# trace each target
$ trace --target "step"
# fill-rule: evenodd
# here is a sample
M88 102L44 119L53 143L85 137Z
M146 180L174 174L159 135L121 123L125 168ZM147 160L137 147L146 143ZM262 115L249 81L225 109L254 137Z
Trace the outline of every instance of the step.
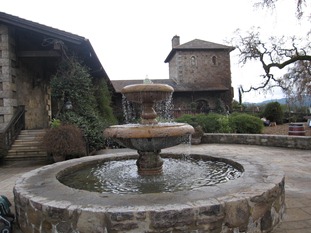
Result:
M44 129L38 129L36 130L21 130L21 131L20 135L29 134L39 134L44 133L47 131Z
M14 145L15 146L24 146L22 145L29 146L40 146L42 145L41 141L33 141L35 140L30 141L26 140L27 141L23 140L15 140Z
M46 151L42 148L41 147L41 140L45 133L45 130L22 130L20 134L15 141L11 148L8 152L8 154L5 158L6 161L31 160L47 160L48 158Z
M5 160L15 160L32 159L36 159L44 160L48 158L48 156L46 152L44 151L40 151L29 150L25 151L9 151L8 155L5 158Z
M10 150L9 151L9 152L13 152L18 151L16 152L25 151L35 151L33 152L40 151L46 151L42 148L34 147L28 147L24 146L26 147L15 147Z
M50 160L48 156L47 155L43 155L39 154L38 155L30 154L21 154L17 155L11 156L6 156L5 159L5 161L20 161L25 160L42 161L46 161Z

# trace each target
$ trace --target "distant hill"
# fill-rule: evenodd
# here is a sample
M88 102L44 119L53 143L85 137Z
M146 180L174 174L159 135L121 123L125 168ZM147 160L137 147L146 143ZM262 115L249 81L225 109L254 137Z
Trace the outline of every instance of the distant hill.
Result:
M246 102L243 104L248 105L257 105L257 106L261 105L265 105L271 102L277 102L281 104L282 105L287 104L287 98L281 98L279 99L273 99L264 101L257 103ZM307 96L301 101L296 101L291 103L292 105L301 106L305 106L310 107L311 105L311 96Z

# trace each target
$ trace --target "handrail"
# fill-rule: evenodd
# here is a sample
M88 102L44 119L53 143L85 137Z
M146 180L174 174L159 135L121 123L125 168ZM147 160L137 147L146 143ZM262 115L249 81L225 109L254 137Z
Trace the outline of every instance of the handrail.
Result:
M3 154L9 150L17 137L20 133L21 130L25 128L25 105L21 105L17 107L17 110L8 124L3 130L0 130L0 157L2 157L1 153Z

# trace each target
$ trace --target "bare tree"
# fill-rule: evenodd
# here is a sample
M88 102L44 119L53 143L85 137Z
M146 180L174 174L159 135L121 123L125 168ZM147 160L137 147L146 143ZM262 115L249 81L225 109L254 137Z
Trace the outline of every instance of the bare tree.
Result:
M286 90L288 95L286 96L291 97L294 93L296 97L301 100L304 96L309 95L311 94L311 61L307 60L302 60L300 61L295 62L294 66L293 66L287 70L289 71L284 75L282 80L281 81L281 85L285 87L284 90Z
M254 4L256 8L257 7L261 7L266 8L275 9L276 5L277 2L281 0L259 0ZM297 0L296 9L296 17L299 19L303 16L304 12L305 7L306 9L306 0Z
M259 61L263 67L262 82L257 86L251 86L245 90L242 86L242 91L245 92L262 89L267 90L276 87L281 87L286 94L295 92L298 94L311 94L310 85L310 79L311 45L309 37L310 32L306 32L306 36L303 38L297 38L296 36L288 37L283 36L279 38L275 37L271 37L265 41L262 39L259 32L260 28L252 28L249 32L243 33L239 30L236 31L236 35L231 43L236 47L239 52L239 64L245 64L252 60ZM274 8L276 3L278 0L262 0L256 4L265 7ZM302 16L305 2L305 0L297 0L297 17L300 18ZM276 77L271 70L273 68L282 69L286 67L288 71L283 77Z

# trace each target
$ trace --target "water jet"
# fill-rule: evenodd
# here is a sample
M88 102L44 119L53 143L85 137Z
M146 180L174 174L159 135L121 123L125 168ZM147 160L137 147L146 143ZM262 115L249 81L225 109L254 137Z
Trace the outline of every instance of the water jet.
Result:
M194 133L193 127L187 124L177 123L158 124L157 119L157 114L154 109L154 105L158 102L163 101L172 95L173 89L171 86L163 84L138 84L126 86L120 92L131 102L142 104L141 122L140 124L120 125L111 126L104 131L105 137L113 139L125 147L137 150L139 157L137 161L138 172L142 175L150 175L161 174L163 162L160 155L161 149L171 147L179 144L188 139L190 135Z

